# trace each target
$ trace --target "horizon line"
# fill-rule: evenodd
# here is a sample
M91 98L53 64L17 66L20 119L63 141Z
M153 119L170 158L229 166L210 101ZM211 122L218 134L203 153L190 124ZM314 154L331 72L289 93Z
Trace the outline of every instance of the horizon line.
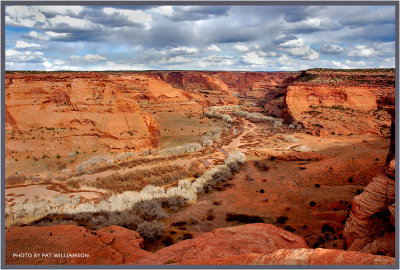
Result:
M397 68L393 67L382 68L378 67L374 68L375 67L370 67L366 68L313 68L293 70L213 70L191 69L154 69L132 70L128 69L124 70L125 69L117 70L5 70L6 74L8 72L142 72L161 71L168 72L179 71L183 71L187 72L191 71L196 72L294 72L312 70L370 70L394 70Z

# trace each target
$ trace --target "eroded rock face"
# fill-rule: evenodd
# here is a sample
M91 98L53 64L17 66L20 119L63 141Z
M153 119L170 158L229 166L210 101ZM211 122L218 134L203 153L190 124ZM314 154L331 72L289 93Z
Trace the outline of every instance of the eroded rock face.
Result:
M177 88L184 90L192 96L192 99L206 107L218 105L235 105L239 103L239 99L233 95L227 84L221 78L216 72L175 71L170 72L157 72L157 75L166 82Z
M55 226L33 227L19 227L7 229L5 233L6 240L5 249L5 260L6 264L49 264L53 265L64 264L70 265L79 264L97 264L101 265L114 264L125 264L132 263L142 257L150 253L140 248L143 240L138 233L118 226L112 226L93 232L86 230L85 228L73 225L57 225ZM31 257L19 257L14 254L37 253L41 256L37 258ZM66 257L66 254L81 254L80 257ZM47 257L41 254L51 254ZM62 254L58 256L53 254ZM85 254L89 254L88 258Z
M288 123L295 121L300 123L307 128L340 134L381 134L381 130L390 126L390 116L385 110L394 106L394 71L390 70L365 71L349 72L342 71L320 70L305 71L300 77L287 88L285 99L285 107L284 116Z
M220 228L208 233L205 233L194 239L185 240L171 246L162 249L149 256L143 257L137 264L165 264L169 262L183 262L194 258L198 259L215 258L242 254L251 253L270 253L278 249L285 248L291 249L294 248L303 248L308 247L302 238L284 230L268 224L248 224L248 225Z
M14 82L6 87L7 121L7 129L12 139L7 141L7 151L30 151L34 153L59 154L65 154L75 151L82 151L94 149L100 145L113 149L129 149L136 151L146 148L155 148L158 144L157 131L158 127L150 114L142 110L139 104L138 92L132 91L129 79L121 79L111 78L111 75L102 75L91 73L86 77L80 77L76 74L65 75L61 74L43 75L45 74L25 75L16 73L6 75ZM31 134L38 131L42 132L35 136Z
M177 264L190 265L395 265L395 259L391 257L372 255L359 252L338 250L334 249L320 249L322 248L312 249L301 248L299 249L281 249L267 255L254 253L248 254L244 254L233 256L229 256L221 258L199 259L185 261Z
M388 207L394 203L395 199L395 181L383 175L379 175L372 180L364 190L364 192L354 198L352 205L352 211L346 223L343 234L347 248L350 250L360 251L366 246L378 238L386 232L392 231L390 220L390 217L385 213ZM394 237L392 238L392 250L385 249L380 251L376 250L375 255L376 253L394 256ZM374 249L367 249L372 251Z
M393 113L392 122L392 130L390 148L386 161L385 174L376 176L367 186L362 193L354 198L352 205L352 211L345 225L343 233L346 246L349 250L354 250L374 254L382 254L390 256L395 256L395 235L394 231L395 221L395 198L396 194L395 181L395 158L394 151L396 135L394 131L395 119Z

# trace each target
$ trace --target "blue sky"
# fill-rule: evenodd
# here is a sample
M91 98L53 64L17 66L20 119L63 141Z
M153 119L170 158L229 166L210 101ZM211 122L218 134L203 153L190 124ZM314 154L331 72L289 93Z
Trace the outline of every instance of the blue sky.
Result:
M247 70L251 71L298 70L316 67L335 68L390 68L395 66L395 6L137 6L7 6L5 14L6 28L6 70L144 70L148 69L177 70Z

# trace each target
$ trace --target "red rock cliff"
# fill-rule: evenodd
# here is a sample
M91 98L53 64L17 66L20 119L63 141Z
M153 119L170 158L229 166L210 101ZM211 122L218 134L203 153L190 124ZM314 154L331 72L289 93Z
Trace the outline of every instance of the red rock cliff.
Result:
M386 112L386 108L394 106L394 70L358 70L354 71L326 70L315 69L306 71L294 82L287 89L285 100L285 110L284 115L287 122L296 121L309 128L325 132L334 132L338 134L381 134L380 129L390 126L390 116Z

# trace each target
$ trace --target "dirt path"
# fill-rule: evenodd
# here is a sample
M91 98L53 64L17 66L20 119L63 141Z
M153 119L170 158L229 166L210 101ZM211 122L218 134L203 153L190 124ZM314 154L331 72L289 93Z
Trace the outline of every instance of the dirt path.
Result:
M229 153L230 151L237 150L239 147L240 146L244 144L242 141L242 138L248 134L254 131L257 126L257 125L252 123L249 121L245 119L244 118L245 123L244 126L245 130L238 136L234 138L231 142L231 143L226 146L223 147L227 150L224 150L224 151Z

